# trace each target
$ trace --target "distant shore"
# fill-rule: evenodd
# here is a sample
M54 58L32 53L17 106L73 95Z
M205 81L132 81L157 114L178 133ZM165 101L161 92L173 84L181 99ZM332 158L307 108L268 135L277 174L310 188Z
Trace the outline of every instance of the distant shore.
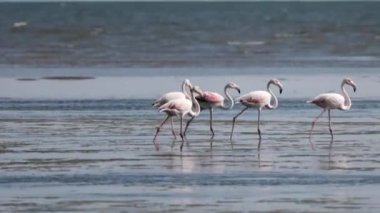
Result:
M69 98L80 99L95 98L93 99L116 98L153 99L168 91L179 91L182 80L188 78L195 84L207 90L223 93L223 88L226 83L232 81L239 85L243 93L259 89L266 89L266 83L270 78L279 78L284 83L284 92L278 98L310 98L322 92L335 91L340 92L340 82L345 77L352 77L358 85L358 90L355 94L351 91L353 98L377 99L380 95L374 88L380 87L380 74L377 69L335 68L270 68L263 68L241 69L237 68L205 69L198 68L168 69L109 69L105 70L101 69L27 69L23 70L11 69L0 73L0 83L5 90L0 90L0 97L17 98Z

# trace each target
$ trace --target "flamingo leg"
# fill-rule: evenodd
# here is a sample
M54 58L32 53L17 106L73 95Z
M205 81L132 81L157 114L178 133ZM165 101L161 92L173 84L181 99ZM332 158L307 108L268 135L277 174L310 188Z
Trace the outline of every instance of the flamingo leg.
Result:
M333 134L331 122L331 115L329 114L331 114L330 110L331 112L330 108L328 111L329 125L329 129L332 140L333 138ZM331 144L333 142L331 139Z
M157 137L161 127L165 124L170 117L168 114L167 116L156 129L156 131L155 135L153 139L153 143L155 146L157 150L158 148L158 144L156 142L156 137Z
M314 150L314 146L311 140L312 133L315 125L317 121L321 116L322 118L322 116L326 110L327 109L323 109L321 113L312 121L312 125L309 136L309 141L313 150Z
M323 109L321 113L312 121L312 126L310 132L309 138L311 138L312 132L317 121L321 116L322 118L322 116L326 110L327 109Z
M261 166L261 162L260 149L258 152L258 165L260 169Z
M188 121L187 121L183 135L186 136L186 133L188 128L190 124L194 119L196 117L190 117L192 118Z
M257 129L259 136L258 150L260 150L261 142L261 137L260 122L260 118L261 110L259 107L258 112L258 122L257 120L258 124L258 129Z
M213 108L211 108L209 109L210 113L210 130L212 133L212 137L215 135L214 132L212 125L213 121Z
M245 111L249 108L247 107L243 109L243 110L233 117L233 121L232 128L230 136L230 140L232 140L233 133L235 124L235 122L237 118L238 117Z
M184 143L184 138L182 129L183 125L183 116L180 116L180 135L182 139L182 142L180 148L181 153L182 151L182 150Z
M258 121L258 126L257 130L259 135L260 140L261 139L261 135L260 124L260 119L261 109L258 109L258 119L257 123Z
M329 156L331 153L331 151L333 142L333 138L331 138L329 148L329 153L330 151Z
M261 137L259 138L258 149L257 147L258 151L259 152L260 152L261 146Z
M172 133L174 137L175 140L177 138L174 130L173 123L173 116L171 119L171 127Z

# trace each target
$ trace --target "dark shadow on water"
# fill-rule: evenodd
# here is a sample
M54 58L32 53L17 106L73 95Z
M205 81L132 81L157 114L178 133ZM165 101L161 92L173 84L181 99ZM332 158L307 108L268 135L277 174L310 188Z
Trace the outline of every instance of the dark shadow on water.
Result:
M308 140L312 150L315 151L315 149L316 151L315 146L310 136L309 135ZM331 137L329 147L330 151L332 148L332 146L334 141L334 137Z
M173 152L173 149L177 140L175 139L173 139L171 145L171 149Z
M45 76L47 77L43 77L40 79L49 80L90 80L95 79L95 77L89 76Z
M330 152L331 151L334 140L333 136L332 138L331 136L329 147Z
M209 142L210 146L210 151L212 151L213 147L213 142L214 142L213 138L214 137L210 138L210 144Z
M178 142L181 144L179 145L180 147L183 141L184 146L185 144L187 148L188 148L190 144L187 139L186 135L184 135L182 140L180 136ZM173 151L175 144L177 141L177 137L176 137L172 139L171 148L172 152Z
M216 135L212 135L209 140L210 142L210 149L211 151L213 147L214 137Z

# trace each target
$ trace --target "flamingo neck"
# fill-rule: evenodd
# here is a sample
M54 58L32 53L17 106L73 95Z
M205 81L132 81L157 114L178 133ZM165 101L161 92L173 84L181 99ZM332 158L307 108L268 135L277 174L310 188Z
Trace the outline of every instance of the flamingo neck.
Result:
M227 103L229 103L226 107L224 104L222 108L228 110L228 109L232 109L234 105L234 101L232 97L228 92L229 87L227 86L225 86L224 91L225 96L227 99Z
M194 91L189 92L191 93L192 107L189 113L192 117L195 117L199 115L201 110L200 107L199 103L198 102L195 97L194 92Z
M185 95L186 99L191 99L190 95L189 94L187 88L186 90L186 86L189 86L184 82L183 81L182 88L182 93Z
M277 98L270 88L270 86L272 83L273 82L268 82L267 87L267 91L271 94L271 98L272 97L270 102L267 107L269 109L276 109L278 106L278 100ZM273 97L273 102L272 100Z
M347 92L344 87L345 83L343 81L341 85L342 94L344 98L345 102L344 100L344 104L342 108L344 110L349 110L351 106L351 100Z

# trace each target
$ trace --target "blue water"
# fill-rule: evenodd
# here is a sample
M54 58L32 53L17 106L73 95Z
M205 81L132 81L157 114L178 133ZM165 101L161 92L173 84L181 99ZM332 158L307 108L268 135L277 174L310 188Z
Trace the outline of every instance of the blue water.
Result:
M208 112L203 112L190 126L183 152L179 150L180 140L174 140L168 125L164 127L158 138L161 151L156 151L152 143L154 128L165 116L151 108L152 99L89 99L69 100L23 99L1 98L0 103L0 135L2 139L0 149L0 169L1 211L78 211L82 212L105 211L178 211L182 212L217 211L234 211L247 210L269 212L275 211L290 212L303 212L311 209L318 212L377 212L380 207L377 200L380 180L379 153L379 100L353 99L352 109L347 112L336 111L332 113L335 138L331 148L326 116L317 125L312 139L317 148L312 152L307 138L311 120L321 111L317 107L305 103L303 99L281 99L278 110L263 110L261 127L263 136L260 153L257 149L258 137L256 131L256 110L249 110L237 120L233 142L229 140L232 117L243 108L238 105L231 111L215 110L214 119L215 138L211 138L208 126ZM174 127L178 129L178 120Z
M107 2L85 3L66 2L62 3L0 3L0 44L0 64L40 67L199 67L301 66L348 67L380 67L380 25L380 2L221 2L217 3L203 2L147 2L143 3L129 2ZM27 26L17 26L17 23L22 23Z
M108 112L109 111L144 111L144 113L151 113L152 109L151 103L155 100L147 99L81 99L55 100L33 99L22 99L0 98L0 110L5 111L77 111L89 111L96 110ZM284 110L306 110L312 107L302 99L288 99L286 100L281 100L281 108ZM352 109L373 111L380 108L380 102L377 100L353 100L356 102Z
M377 90L380 85L380 4L376 2L271 2L207 3L195 2L127 3L117 2L78 3L67 2L63 3L0 3L0 212L233 212L247 211L262 212L379 212L380 170L379 158L380 94ZM155 128L166 116L151 108L152 101L163 93L180 89L180 84L185 77L203 89L220 92L227 82L233 81L239 85L243 94L253 90L264 89L268 79L279 78L284 86L284 93L278 96L280 106L275 110L263 110L261 117L262 138L260 152L258 148L257 110L248 110L237 120L233 140L229 140L232 118L244 107L237 105L230 111L215 109L214 122L215 137L211 139L207 112L202 112L190 126L183 151L179 150L180 140L173 138L169 125L164 127L157 138L161 148L157 152L152 143ZM331 91L340 92L340 83L344 77L351 77L357 84L357 93L347 88L353 104L350 111L332 111L334 138L331 142L326 116L316 125L312 140L316 147L315 152L310 148L308 136L312 119L322 110L305 102L319 93ZM45 77L68 77L74 80L50 80ZM75 77L92 77L86 80L76 80ZM174 125L177 133L179 122L176 118Z

